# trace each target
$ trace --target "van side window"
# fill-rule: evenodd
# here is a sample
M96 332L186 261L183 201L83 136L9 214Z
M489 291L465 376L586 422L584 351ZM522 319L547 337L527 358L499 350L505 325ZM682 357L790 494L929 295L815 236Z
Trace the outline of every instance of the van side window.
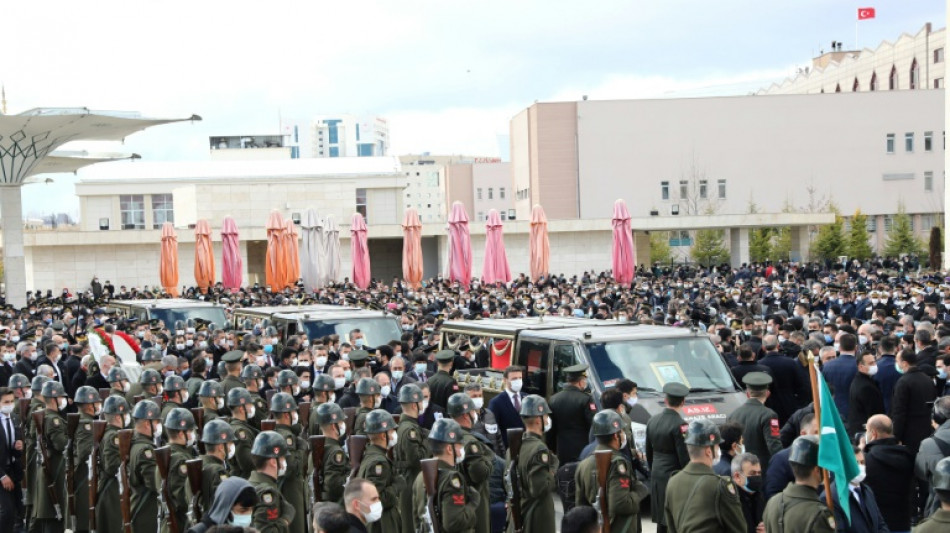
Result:
M553 388L552 395L561 391L566 383L566 378L562 369L573 366L582 362L577 356L575 352L575 347L571 344L556 344L554 351Z
M550 341L521 340L518 349L518 364L525 368L524 390L525 394L537 394L546 397L549 352L550 348Z

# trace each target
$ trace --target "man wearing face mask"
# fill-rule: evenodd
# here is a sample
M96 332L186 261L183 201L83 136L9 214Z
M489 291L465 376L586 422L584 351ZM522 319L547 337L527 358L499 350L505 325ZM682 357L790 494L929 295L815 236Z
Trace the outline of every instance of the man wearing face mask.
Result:
M297 513L296 508L284 498L277 480L285 475L287 468L288 445L284 437L274 431L263 431L255 438L252 449L252 454L255 470L248 480L256 491L258 502L254 508L251 526L263 533L288 533Z
M459 472L461 463L466 459L467 453L461 441L462 428L452 420L440 419L433 427L428 437L428 443L434 458L438 460L438 472L435 497L436 515L433 520L439 519L439 529L446 533L480 531L480 522L477 509L483 505L488 506L480 494L466 482L464 475ZM413 488L413 504L416 514L420 517L424 516L427 500L424 483L420 475L415 481Z
M822 483L822 474L817 465L818 459L818 436L802 436L795 439L790 450L789 461L794 472L795 482L790 484L780 493L769 500L763 514L763 520L766 526L766 531L786 531L835 532L836 522L832 513L818 497L818 490Z
M465 385L463 392L470 397L474 404L478 415L478 421L472 425L471 431L479 435L492 449L496 455L504 456L504 445L498 429L498 425L493 413L485 407L482 386L476 382L472 382Z
M884 518L878 505L876 497L870 486L865 483L865 459L859 447L852 447L860 469L860 474L849 482L848 489L849 517L845 517L838 495L838 480L831 483L831 491L836 523L842 525L839 531L846 533L855 533L876 532L888 530ZM824 503L826 494L821 490L819 497Z
M563 369L568 384L551 398L550 405L552 416L553 428L547 436L549 446L553 446L561 463L575 462L586 444L593 417L596 413L596 407L592 397L586 390L588 385L587 376L588 365L579 364Z
M212 502L201 521L188 529L186 533L204 533L209 529L217 525L228 525L245 528L251 527L254 509L258 502L258 498L253 486L244 479L232 477L221 481L214 493Z
M310 418L307 422L308 435L321 435L320 426L317 420L317 408L321 405L332 402L334 386L334 379L327 374L320 373L316 375L312 389L313 399L311 403L311 411Z
M401 356L395 356L390 362L391 385L393 394L398 394L400 389L407 384L415 383L417 381L406 373L406 359Z
M88 524L89 512L89 478L88 461L93 446L92 422L98 418L102 405L102 401L97 391L91 387L82 386L74 394L74 403L77 407L80 417L79 424L76 429L74 449L75 456L74 463L76 468L74 476L75 490L75 503L77 522L80 526L80 530L86 529L82 526Z
M222 359L225 363L227 373L220 382L225 396L231 390L235 388L242 388L246 385L241 381L240 377L242 369L242 360L245 356L245 352L237 350L233 350L223 354ZM252 343L246 351L253 353L258 345Z
M195 434L196 424L191 412L186 409L176 408L168 413L164 420L164 425L170 448L170 457L167 484L170 495L170 501L168 505L175 510L177 523L183 525L187 523L187 512L189 503L188 492L188 481L186 461L194 458L193 447L195 443ZM167 532L167 525L162 530ZM163 524L169 524L167 520ZM208 509L207 505L203 508Z
M768 386L772 383L772 377L768 374L761 372L752 372L745 375L743 379L746 389L748 400L731 414L726 420L736 422L743 426L743 440L746 450L760 458L762 469L767 471L770 457L782 450L779 421L776 412L763 405L769 396Z
M551 410L546 401L539 395L527 395L521 403L520 415L525 428L520 452L517 458L518 478L521 484L520 494L524 528L525 533L541 533L555 530L555 512L552 492L556 487L555 475L560 464L558 459L547 447L544 442L544 434L550 430L552 423L550 419ZM507 473L512 467L511 448L506 455L505 469Z
M323 462L323 470L322 493L319 498L321 502L343 503L344 487L346 480L350 473L349 459L341 444L346 433L345 415L340 407L333 403L323 403L314 410L316 417L315 421L320 432L325 438Z
M391 415L384 410L375 409L366 416L365 431L368 437L368 442L357 475L371 482L377 488L383 509L381 518L369 525L368 530L372 533L387 533L401 530L402 521L400 510L400 500L407 491L406 480L397 475L393 464L387 456L388 450L394 448L398 442L395 423Z
M363 478L354 478L349 481L344 488L343 496L350 532L363 533L368 531L368 526L380 520L383 513L383 506L380 495L373 483Z
M214 381L204 381L198 391L199 405L203 411L203 421L205 424L219 417L219 413L224 407L224 401L225 397L221 383Z
M356 415L353 431L355 435L365 435L364 429L367 415L375 409L380 409L380 399L381 389L378 383L374 379L367 377L363 377L357 382L355 390L359 397L360 405Z
M205 424L202 431L201 440L205 447L205 454L200 457L202 461L202 509L212 509L212 499L222 481L228 478L230 470L229 462L233 460L236 453L235 434L231 426L221 418ZM189 440L193 439L195 435L190 435Z
M434 374L428 370L428 358L426 354L417 352L413 356L413 366L411 372L408 373L408 377L414 380L415 382L424 383L428 381L432 376Z
M122 532L122 514L115 511L120 508L120 500L117 475L120 463L117 432L131 425L131 408L122 396L110 396L103 403L102 416L107 423L107 427L100 445L100 458L97 466L99 470L95 516L96 514L97 531L108 532Z
M286 471L281 480L281 492L285 501L299 511L290 523L289 533L305 533L307 521L305 509L306 509L307 489L306 474L308 461L309 445L308 441L298 436L299 420L296 403L292 396L286 393L281 392L274 395L270 404L270 411L277 424L276 431L285 441L287 450L286 461Z
M252 398L256 408L255 416L249 417L247 421L254 426L259 428L260 420L267 418L267 404L264 395L261 391L264 383L264 372L256 365L251 364L244 367L241 373L241 379Z
M685 437L688 427L681 413L689 388L678 382L671 382L664 385L663 392L666 398L666 408L649 420L646 430L646 458L651 469L650 487L651 491L651 516L657 527L658 533L663 533L667 530L663 506L668 482L673 473L683 468L690 459L685 444Z
M39 531L62 531L64 520L63 513L58 519L54 503L65 509L62 505L66 501L65 482L65 451L67 442L66 425L64 414L67 403L65 390L60 382L48 381L43 384L41 392L45 409L43 434L36 437L44 439L44 447L50 462L49 467L37 468L33 471L37 477L34 486L40 488L35 497L33 514ZM55 486L57 502L52 501L48 491L44 489L50 485Z
M134 406L132 417L135 423L129 463L129 482L132 493L131 497L132 525L133 531L154 531L157 522L159 486L154 453L155 443L162 436L162 427L160 410L156 404L149 400L143 400Z
M721 436L720 451L720 461L715 464L713 468L717 475L726 476L731 475L731 469L732 459L746 452L743 442L743 426L737 422L727 421L719 428Z
M765 500L762 494L763 486L762 468L758 459L753 453L739 453L731 461L729 474L737 490L747 528L747 533L765 533L764 525L762 518L765 505Z
M432 403L445 409L447 403L448 397L459 391L458 384L451 374L451 370L456 353L452 350L441 350L436 354L436 358L438 365L438 371L429 381Z
M488 409L494 414L494 416L506 450L508 446L507 437L507 430L511 428L523 428L524 426L519 414L521 405L525 395L521 392L523 384L523 371L521 367L515 366L509 366L503 371L504 385L503 393L497 395L489 401Z
M254 470L251 449L254 441L260 430L253 424L257 411L253 395L244 388L236 388L228 393L227 402L231 414L230 423L234 437L235 447L235 453L230 463L231 475L247 479Z
M184 407L184 405L189 399L189 394L186 388L185 382L180 376L174 375L165 378L164 385L164 394L161 414L165 418L171 410L175 408Z
M865 353L857 358L857 374L852 382L849 394L849 406L850 411L849 420L847 424L849 436L852 436L863 431L865 422L872 416L885 413L883 396L877 383L874 378L877 373L878 367L873 353Z
M401 389L398 398L402 412L397 429L397 443L393 450L394 466L397 475L406 480L415 480L421 471L420 460L430 457L425 442L428 431L421 427L418 420L424 400L423 392L419 387L410 383ZM415 521L417 517L413 511L412 492L407 492L401 495L400 504L400 511L403 531L417 531L417 525Z
M472 399L464 393L456 393L449 397L446 413L460 426L462 433L462 447L464 454L459 460L457 466L467 485L477 491L479 496L475 519L475 533L487 533L491 532L489 485L489 479L492 473L494 460L494 454L488 441L485 437L471 430L478 421L478 409Z

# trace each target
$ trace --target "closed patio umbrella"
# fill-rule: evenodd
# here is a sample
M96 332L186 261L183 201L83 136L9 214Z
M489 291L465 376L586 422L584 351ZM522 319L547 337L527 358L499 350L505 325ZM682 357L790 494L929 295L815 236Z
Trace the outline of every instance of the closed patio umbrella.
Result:
M351 249L352 271L352 281L359 289L366 289L369 285L371 280L370 267L370 259L368 247L367 232L367 228L363 216L358 213L354 213L352 217L351 230Z
M291 219L285 219L285 230L283 235L284 243L284 252L286 256L287 274L285 281L285 287L294 285L299 281L300 277L299 234L296 225Z
M173 297L177 297L179 293L177 288L179 279L178 254L178 246L177 235L171 222L165 222L162 227L161 242L160 271L160 281L162 286L169 295Z
M503 239L503 225L500 217L496 209L490 209L486 226L486 237L484 263L482 273L482 279L484 283L489 284L501 283L506 284L512 280Z
M530 271L531 279L536 281L542 277L546 277L549 275L550 253L550 247L548 233L546 215L541 205L535 205L532 210L530 223L529 246L529 251Z
M421 237L422 225L417 212L415 208L410 208L405 213L404 220L402 225L404 234L402 265L403 278L411 287L418 288L423 277L423 260L421 246Z
M301 225L301 276L306 291L311 292L322 287L325 268L324 264L325 252L323 244L323 236L321 232L322 224L315 210L311 208L306 210Z
M628 286L634 281L635 265L635 254L632 236L631 218L624 201L619 199L615 202L612 220L613 230L612 263L613 274L616 281L622 285Z
M224 217L222 225L222 282L225 288L231 291L235 291L240 289L243 281L243 260L240 253L238 226L232 217Z
M454 202L449 217L449 228L451 247L449 254L449 274L450 280L457 281L465 288L469 287L471 279L472 263L472 253L467 214L461 202Z
M284 222L282 217L278 211L272 211L269 216L266 226L268 242L266 256L265 277L266 285L271 287L272 291L276 292L282 290L286 285L287 272L286 261L286 255L283 250L284 242L283 236L284 228Z
M207 220L202 219L197 221L195 229L195 256L194 273L197 286L202 293L206 294L209 288L214 284L215 268L214 257L211 236L211 227Z
M335 284L339 282L341 277L341 260L339 230L338 226L333 215L329 215L325 221L323 232L326 252L326 275L325 282L328 284Z

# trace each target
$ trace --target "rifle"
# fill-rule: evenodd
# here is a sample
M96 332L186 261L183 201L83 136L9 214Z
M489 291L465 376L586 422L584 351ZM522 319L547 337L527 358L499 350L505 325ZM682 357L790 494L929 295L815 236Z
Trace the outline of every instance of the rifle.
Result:
M265 392L265 394L268 407L269 406L271 405L271 401L273 397L278 391L277 389L271 389Z
M131 443L133 435L133 430L129 429L118 430L120 463L119 472L120 498L123 527L124 533L132 533L131 514L131 492L128 463L131 451Z
M100 443L102 441L107 426L107 422L101 420L97 420L92 423L92 451L89 458L89 518L89 531L94 533L96 529L96 522L95 513L98 493L99 475L98 465L99 461Z
M510 464L509 470L506 474L506 480L511 518L514 525L514 533L522 533L524 527L521 509L521 479L518 471L519 465L519 458L524 430L523 428L509 428L507 431L508 436Z
M441 522L437 499L438 459L432 458L420 461L422 475L424 483L427 499L426 512L424 518L432 533L441 533Z
M274 431L276 428L276 420L270 419L266 420L261 420L261 431Z
M610 533L610 522L607 493L607 483L612 451L608 450L599 450L594 452L596 460L598 488L599 512L602 518L602 531L605 533Z
M133 404L131 405L135 405L136 404L144 399L144 395L141 394L133 396Z
M18 401L18 412L24 438L25 442L29 442L29 437L30 407L31 400L27 398L20 398ZM22 483L22 488L25 490L32 485L29 484L32 476L28 469L24 469L24 473Z
M353 407L348 407L343 409L345 419L345 423L348 435L352 435L355 427L355 420L357 413L357 408ZM341 435L341 439L345 436Z
M170 533L181 533L176 510L173 505L168 480L170 465L170 458L171 450L169 446L163 446L154 450L156 464L161 480L161 488L159 494L159 502L158 529L160 530L165 517L162 515L167 515L169 519L169 527Z
M76 500L75 477L75 472L76 468L75 461L75 437L80 418L80 413L69 413L67 416L67 438L66 457L67 463L66 467L67 501L67 510L69 518L69 522L73 531L78 529L75 500Z
M205 451L204 444L201 439L203 432L204 422L203 409L202 407L190 408L190 410L196 423L197 444L200 454L204 455Z
M110 396L111 392L111 388L99 388L98 390L101 401L106 399Z
M190 521L197 524L202 518L202 500L205 496L202 494L203 482L203 460L199 458L186 461L187 473L192 496L191 508L189 509ZM209 501L213 500L213 495L210 495Z
M62 520L61 502L59 500L55 479L51 469L50 460L45 439L45 411L39 410L31 414L36 429L37 435L37 459L42 464L44 475L46 479L46 490L55 510L57 522Z
M299 422L302 426L305 432L308 432L310 414L311 410L311 402L301 402L298 406L298 410Z
M319 435L314 435L309 437L313 470L311 478L311 485L312 499L311 503L314 505L321 501L322 487L322 482L321 482L323 466L323 459L325 448L325 436Z
M160 409L163 405L163 396L161 395L157 395L150 398Z
M351 479L356 477L361 463L367 442L367 437L364 435L353 435L348 438L348 449L350 458L351 472L350 477Z

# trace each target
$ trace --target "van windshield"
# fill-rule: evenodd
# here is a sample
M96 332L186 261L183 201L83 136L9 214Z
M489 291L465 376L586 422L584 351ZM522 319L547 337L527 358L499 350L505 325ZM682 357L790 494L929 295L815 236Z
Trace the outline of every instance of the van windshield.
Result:
M178 309L160 308L149 309L151 319L160 319L168 329L173 329L178 321L186 321L192 318L196 323L203 324L213 323L219 328L227 323L227 318L223 307L187 307Z
M345 341L350 331L358 329L364 334L367 346L374 347L382 345L394 340L400 340L402 333L398 324L393 318L380 317L375 318L324 319L304 321L303 325L309 339L316 339L335 334Z
M636 382L641 390L661 391L666 382L679 382L685 384L694 392L707 392L716 391L733 392L738 390L725 363L710 341L705 338L684 338L680 339L643 339L587 344L593 366L600 380L608 387L623 377Z

